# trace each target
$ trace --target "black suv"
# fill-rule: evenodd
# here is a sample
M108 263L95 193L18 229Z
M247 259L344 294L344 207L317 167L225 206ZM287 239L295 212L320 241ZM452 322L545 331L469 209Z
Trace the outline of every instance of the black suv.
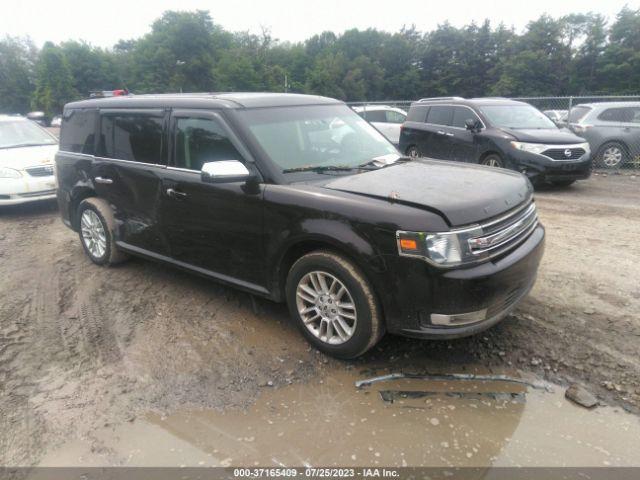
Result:
M116 264L131 254L166 263L273 300L287 302L292 316L308 340L326 353L347 359L362 354L388 332L428 338L449 338L477 333L501 320L531 289L543 251L544 228L539 224L530 183L519 173L448 162L400 157L394 147L376 130L343 103L329 98L302 95L233 93L133 96L88 100L65 105L60 146L56 159L59 204L63 221L78 233L87 256L98 265Z
M424 156L439 159L475 163L496 167L508 168L526 174L534 184L550 183L567 187L576 180L589 178L591 171L591 158L589 144L583 139L566 130L561 130L544 114L527 103L501 98L486 98L466 99L459 97L442 97L421 100L412 104L401 132L399 144L400 151L412 157Z

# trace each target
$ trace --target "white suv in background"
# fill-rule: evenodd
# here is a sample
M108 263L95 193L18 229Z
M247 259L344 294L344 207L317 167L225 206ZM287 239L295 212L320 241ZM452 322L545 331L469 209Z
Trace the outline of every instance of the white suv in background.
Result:
M0 115L0 206L24 203L32 201L56 198L56 182L54 174L54 158L58 148L58 142L56 138L34 122L21 116Z
M377 129L392 143L396 146L398 146L400 134L400 129L406 118L407 113L402 109L385 105L365 105L361 106L353 106L353 110L370 123Z

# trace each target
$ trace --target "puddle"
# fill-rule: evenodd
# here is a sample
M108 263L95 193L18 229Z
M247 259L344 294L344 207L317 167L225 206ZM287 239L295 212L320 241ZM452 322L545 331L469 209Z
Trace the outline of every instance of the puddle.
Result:
M149 413L144 420L96 432L92 447L88 439L73 441L48 454L40 464L50 466L95 465L176 466L257 465L428 466L640 466L640 422L638 417L609 407L586 410L567 401L560 386L549 392L506 382L473 382L400 379L378 382L357 390L353 383L364 378L353 372L335 372L320 382L289 386L277 389L266 388L250 409L224 411L184 410L165 417Z

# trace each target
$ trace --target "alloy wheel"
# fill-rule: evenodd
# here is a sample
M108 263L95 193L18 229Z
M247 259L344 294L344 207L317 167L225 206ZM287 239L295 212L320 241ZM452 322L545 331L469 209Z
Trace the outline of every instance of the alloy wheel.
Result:
M81 218L81 228L82 238L85 246L94 258L100 258L106 253L106 235L104 227L98 215L92 209L87 209L83 211Z
M342 344L350 340L356 330L357 316L355 303L351 294L345 285L333 275L322 271L312 271L303 276L298 283L296 291L296 304L298 312L306 328L317 338L323 342L334 345Z
M612 168L618 166L622 162L623 154L622 149L618 146L613 145L609 147L604 150L602 156L602 160L605 166Z
M500 161L495 157L489 157L483 161L483 164L487 166L494 167L500 167L501 165Z

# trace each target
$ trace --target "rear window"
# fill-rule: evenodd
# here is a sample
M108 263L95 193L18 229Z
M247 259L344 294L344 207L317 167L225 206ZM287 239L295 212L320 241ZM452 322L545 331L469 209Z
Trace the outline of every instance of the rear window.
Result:
M370 111L365 111L365 113L364 117L367 121L372 122L378 122L382 123L386 122L385 112L381 110L372 110Z
M453 108L449 106L436 106L431 107L427 117L427 123L438 125L450 125L452 120Z
M104 112L101 116L100 141L99 152L102 157L152 164L162 164L163 128L163 113L124 113L120 112L116 113Z
M86 110L76 109L65 111L63 118L61 129L60 144L60 150L70 152L94 155L95 129L97 110Z
M429 107L427 106L412 106L409 110L408 115L406 119L407 121L418 122L425 122L427 114Z
M589 107L577 106L572 108L569 114L568 121L572 123L580 122L579 121L586 116L586 114L592 109Z

